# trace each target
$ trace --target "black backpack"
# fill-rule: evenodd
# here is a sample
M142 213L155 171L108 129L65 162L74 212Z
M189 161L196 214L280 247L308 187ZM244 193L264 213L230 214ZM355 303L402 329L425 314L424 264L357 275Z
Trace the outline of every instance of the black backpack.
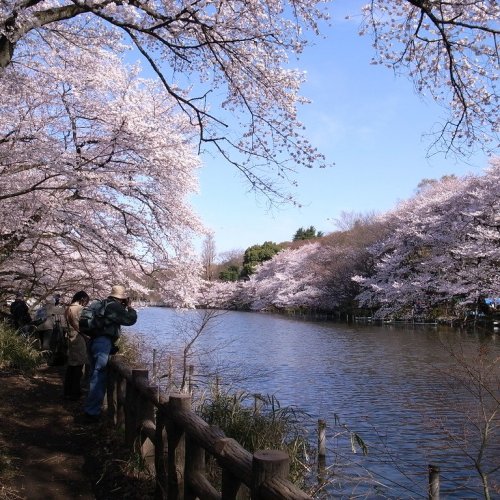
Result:
M108 322L107 322L105 317L106 309L109 303L107 300L95 300L83 308L79 320L79 332L92 338L103 334L103 331Z

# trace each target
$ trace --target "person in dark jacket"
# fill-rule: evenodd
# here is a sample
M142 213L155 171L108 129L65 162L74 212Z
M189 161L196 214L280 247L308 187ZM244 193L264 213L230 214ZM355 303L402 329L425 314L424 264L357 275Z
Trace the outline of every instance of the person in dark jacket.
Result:
M16 329L22 329L31 323L32 320L27 303L25 302L23 292L18 292L15 299L10 306L10 312L12 317L13 325Z
M93 422L98 420L101 414L104 397L106 391L107 377L107 363L115 343L120 335L121 326L129 326L134 324L137 320L137 313L130 305L130 300L124 287L120 285L115 285L105 302L104 317L104 326L101 333L93 338L89 344L89 354L91 366L90 370L89 391L84 404L84 418L86 422Z

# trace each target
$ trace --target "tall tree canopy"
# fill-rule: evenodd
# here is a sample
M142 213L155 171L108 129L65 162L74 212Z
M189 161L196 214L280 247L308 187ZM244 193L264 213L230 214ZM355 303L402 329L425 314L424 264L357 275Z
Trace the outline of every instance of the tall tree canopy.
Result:
M244 254L243 263L242 277L249 277L254 271L256 266L265 261L272 259L282 248L280 245L270 241L266 241L261 245L254 245L246 249Z
M141 277L155 270L168 268L173 257L188 258L190 249L185 245L200 225L183 198L197 187L194 173L199 161L190 140L190 127L185 117L173 111L173 102L157 84L139 78L136 71L125 68L115 55L98 47L80 48L60 37L54 37L50 50L29 61L29 65L17 65L11 69L17 74L15 79L0 77L0 219L0 288L4 291L26 288L41 296L57 287L64 289L108 287L110 281L119 280L140 287Z
M0 4L0 178L1 188L0 277L9 289L14 281L40 289L98 277L102 281L127 277L139 286L141 276L155 271L171 280L185 270L181 288L189 293L194 272L191 250L182 245L199 226L183 199L194 188L193 171L197 165L195 153L207 148L240 169L251 185L272 197L288 199L279 182L290 177L297 167L325 166L325 161L306 138L297 117L297 106L307 101L298 93L305 74L289 67L288 56L300 53L327 14L321 0L170 1L160 0L3 0ZM372 0L365 10L365 28L372 31L383 63L405 70L414 80L418 91L447 102L452 115L441 127L436 143L458 151L475 144L486 145L498 136L498 32L499 4L494 1ZM123 52L133 47L157 76L157 84L140 79L137 70L123 67ZM183 257L189 264L180 267L173 257Z

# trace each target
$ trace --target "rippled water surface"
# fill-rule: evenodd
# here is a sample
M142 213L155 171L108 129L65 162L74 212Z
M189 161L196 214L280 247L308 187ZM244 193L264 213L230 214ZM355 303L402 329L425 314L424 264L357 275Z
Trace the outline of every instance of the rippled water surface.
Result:
M462 384L450 383L451 379L444 373L453 372L453 359L445 345L473 354L481 346L487 346L493 352L499 353L498 335L464 332L430 326L403 327L399 326L347 325L338 323L302 321L275 315L238 312L227 312L213 320L195 344L199 358L195 362L222 372L222 377L233 382L233 388L274 395L282 405L294 405L309 413L312 423L324 418L328 427L328 449L327 466L336 461L339 474L346 473L352 480L337 483L338 492L345 496L405 498L427 498L427 466L432 463L441 467L441 498L482 498L482 490L472 466L458 446L445 437L447 433L456 437L475 405ZM193 330L189 326L201 313L196 311L177 311L160 308L141 309L135 331L143 336L148 349L168 348L174 355L178 354ZM342 430L336 423L336 418L363 437L370 450L366 458L351 452L349 442L343 438L333 439L335 433ZM490 443L487 462L491 466L499 464L500 448L497 435ZM489 479L499 485L500 479L498 472ZM470 449L478 445L477 438L471 438ZM353 495L354 477L358 477L358 485ZM311 437L315 445L314 429L311 423ZM464 413L461 407L467 403L469 407ZM499 397L497 385L494 394Z

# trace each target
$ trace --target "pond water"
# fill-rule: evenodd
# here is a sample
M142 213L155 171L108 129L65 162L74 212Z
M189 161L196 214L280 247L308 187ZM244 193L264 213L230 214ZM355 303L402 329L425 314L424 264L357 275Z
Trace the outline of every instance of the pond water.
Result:
M236 390L274 395L282 406L294 406L308 413L307 425L312 443L316 446L315 428L318 418L327 422L327 465L336 476L330 495L348 498L427 498L428 464L435 464L441 468L441 498L482 498L482 488L477 474L463 447L477 456L479 437L471 435L464 439L464 425L477 420L478 401L457 378L456 362L449 349L473 357L481 347L496 355L500 352L498 335L488 332L465 332L437 326L409 326L354 324L298 320L278 315L238 312L224 312L211 320L194 343L190 363L196 365L196 373L216 373ZM178 358L198 327L203 311L179 311L163 308L146 308L139 311L139 320L132 330L141 337L146 358L156 349L158 360L166 351ZM485 469L499 465L500 445L497 434L490 438L485 461ZM358 448L353 454L348 430L356 432L368 446L369 452L365 458ZM489 386L498 400L498 372L495 383ZM490 476L490 483L500 484L498 471Z

